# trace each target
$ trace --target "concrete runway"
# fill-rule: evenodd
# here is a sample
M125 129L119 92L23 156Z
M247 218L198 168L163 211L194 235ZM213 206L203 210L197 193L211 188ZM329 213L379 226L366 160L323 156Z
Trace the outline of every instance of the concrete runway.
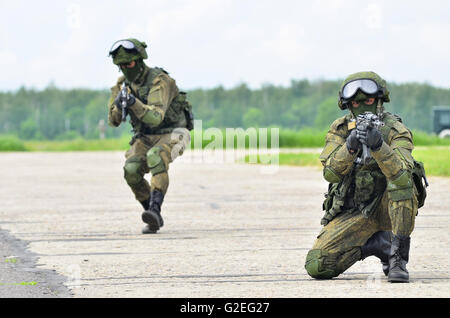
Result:
M304 268L304 260L320 229L321 205L327 186L319 169L281 166L273 171L262 170L260 165L227 164L201 159L198 153L187 152L170 166L171 184L163 206L165 225L157 235L142 235L141 209L123 178L123 152L69 152L65 153L0 153L0 229L3 233L0 254L3 272L0 276L0 297L151 297L450 297L449 237L450 215L450 178L430 178L429 193L425 207L420 209L412 237L409 268L411 284L390 284L382 274L380 262L374 256L357 263L345 273L330 281L318 281L310 278Z

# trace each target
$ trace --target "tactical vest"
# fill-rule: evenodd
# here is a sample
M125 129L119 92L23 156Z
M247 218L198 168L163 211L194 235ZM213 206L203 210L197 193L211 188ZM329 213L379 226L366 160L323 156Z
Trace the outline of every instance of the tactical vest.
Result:
M360 211L365 217L369 217L378 207L388 184L386 178L379 167L375 159L372 156L366 164L361 166L354 163L350 172L339 183L329 184L328 191L325 195L325 200L323 203L323 210L326 211L326 215L334 217L336 215L343 212L349 212ZM414 160L414 168L412 172L414 183L418 192L419 207L423 206L426 195L426 190L422 183L422 177L425 181L425 185L428 185L426 179L423 164ZM383 139L387 144L390 131L396 127L401 120L398 116L385 112L383 119L384 125L380 129Z
M187 100L187 93L183 92L179 92L174 98L168 108L160 125L156 127L150 127L141 122L135 115L130 112L130 120L133 130L137 134L142 134L155 135L171 133L175 128L186 128L189 130L193 130L193 118L192 107ZM159 75L163 73L168 74L164 69L156 67L154 68L149 68L143 83L137 90L132 92L137 98L145 104L149 103L147 99L150 91L153 85L153 80ZM131 88L130 83L126 81L127 86Z

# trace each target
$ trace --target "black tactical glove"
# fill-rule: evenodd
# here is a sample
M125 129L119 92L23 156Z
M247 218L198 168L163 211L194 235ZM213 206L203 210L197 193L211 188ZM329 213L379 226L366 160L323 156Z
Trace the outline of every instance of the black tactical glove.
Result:
M353 129L349 136L347 137L346 142L347 149L348 149L350 153L354 153L358 151L362 146L360 142L357 137L357 134L356 129Z
M362 144L366 144L372 151L376 151L380 149L382 145L383 141L381 132L376 128L374 127L370 127L366 129L362 129L358 127L357 127L356 131L357 135L357 138Z
M119 93L114 100L114 104L121 110L122 110L122 101L124 100L124 96L123 98L120 91ZM125 99L126 103L127 103L126 107L132 106L136 101L136 99L133 94L129 93L131 94L127 94L128 99Z

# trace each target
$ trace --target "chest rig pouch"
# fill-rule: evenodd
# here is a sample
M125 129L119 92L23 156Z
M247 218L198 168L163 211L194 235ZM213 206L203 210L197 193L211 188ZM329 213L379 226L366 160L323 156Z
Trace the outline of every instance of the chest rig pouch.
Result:
M359 170L355 173L354 184L354 188L353 201L358 210L366 217L370 216L378 206L381 199L386 188L386 179L381 170L376 168L373 170L367 169L363 169Z

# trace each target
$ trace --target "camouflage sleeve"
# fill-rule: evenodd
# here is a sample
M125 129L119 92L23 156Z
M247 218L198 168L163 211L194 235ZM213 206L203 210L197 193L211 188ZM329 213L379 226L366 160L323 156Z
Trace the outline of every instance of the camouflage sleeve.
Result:
M379 151L372 152L372 155L377 162L381 170L388 180L394 180L405 172L411 172L414 167L414 161L411 153L413 149L412 133L401 123L396 121L389 133L387 142L383 142L382 146Z
M165 114L171 103L178 93L178 89L174 80L165 73L161 73L153 80L152 87L147 98L148 102L148 106L140 101L141 100L136 99L136 103L129 108L136 116L139 119L147 125L151 127L157 127L164 119Z
M331 126L327 134L325 146L320 156L320 160L324 168L323 174L326 180L331 183L337 183L341 181L344 175L349 174L355 158L357 154L351 154L345 145L347 134L348 136L348 129L346 126L345 116L336 120Z
M386 140L383 143L380 150L372 152L372 156L377 162L381 170L386 177L387 181L387 186L386 188L388 200L388 208L392 226L392 230L395 235L400 235L409 236L414 227L414 219L417 212L417 201L412 173L414 165L414 160L411 153L413 148L412 134L403 124L397 121L390 130Z
M117 95L119 94L120 90L120 86L124 80L123 76L118 79L118 80L115 86L111 87L111 95L108 102L108 124L113 127L117 127L121 124L122 116L121 110L114 104L114 101Z

